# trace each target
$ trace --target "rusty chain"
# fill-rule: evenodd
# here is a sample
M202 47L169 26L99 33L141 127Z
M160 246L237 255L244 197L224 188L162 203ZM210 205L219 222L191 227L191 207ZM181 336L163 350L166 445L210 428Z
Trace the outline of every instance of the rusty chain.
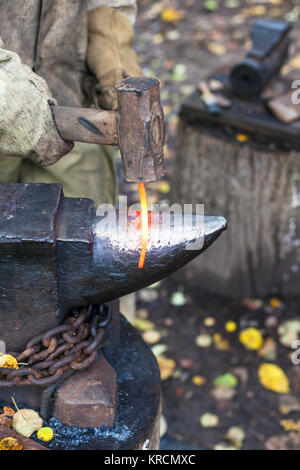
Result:
M96 359L98 349L105 339L105 327L110 323L112 314L110 305L106 305L95 306L91 305L80 309L73 309L70 316L67 317L64 323L45 332L33 338L27 343L26 348L22 353L11 352L7 353L12 355L17 359L18 363L27 363L18 369L0 368L0 387L7 387L25 385L31 384L45 386L57 382L66 370L81 370L90 366Z

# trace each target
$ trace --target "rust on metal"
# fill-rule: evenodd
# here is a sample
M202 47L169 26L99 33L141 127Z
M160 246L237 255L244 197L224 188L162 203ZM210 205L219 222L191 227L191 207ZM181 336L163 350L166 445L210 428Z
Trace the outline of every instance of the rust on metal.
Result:
M124 80L116 85L119 106L118 137L120 149L123 161L123 170L125 179L130 182L145 183L155 181L165 176L164 157L165 129L164 116L160 100L159 81L153 78L139 77L135 78L131 77Z
M145 183L158 180L165 175L164 159L165 128L163 111L160 100L159 83L157 79L142 77L126 78L116 86L118 101L118 111L108 111L96 109L90 109L67 107L51 106L56 126L62 138L67 141L76 141L99 144L112 145L119 145L123 163L123 171L125 179L129 182Z
M105 425L110 427L114 425L116 402L117 380L116 372L108 362L103 355L100 355L89 368L78 372L65 380L59 388L56 394L53 415L60 420L61 423L71 426L86 427L99 427Z
M96 359L99 348L105 337L105 328L108 324L111 318L111 314L110 307L106 306L105 317L104 319L99 312L100 308L92 305L72 313L77 316L71 316L66 319L63 325L58 326L44 333L37 336L27 343L26 349L22 353L18 354L14 352L8 353L15 356L19 363L25 362L29 365L23 366L16 370L5 368L0 368L0 387L10 387L18 385L27 385L32 384L44 386L55 383L63 374L67 369L82 370L91 366ZM103 314L104 309L100 310Z

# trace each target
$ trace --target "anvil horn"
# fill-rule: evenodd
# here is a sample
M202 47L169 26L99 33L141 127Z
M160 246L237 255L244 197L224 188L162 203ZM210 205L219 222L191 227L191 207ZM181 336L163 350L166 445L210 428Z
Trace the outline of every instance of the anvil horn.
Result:
M160 220L157 213L151 213L148 246L144 269L137 268L141 245L140 213L136 212L125 218L125 225L121 224L123 214L116 212L111 220L96 216L96 211L91 200L64 197L60 185L30 184L2 184L0 188L0 211L2 215L0 222L0 339L5 341L8 350L21 350L33 336L60 323L71 307L93 304L109 301L151 284L171 274L207 249L226 227L226 220L221 217L205 217L204 224L197 227L193 218L185 221L184 230L181 230L182 222L178 224L175 218L171 217L171 225L162 226L161 231L157 233ZM191 248L191 243L202 240L202 245ZM115 221L115 230L110 224ZM129 222L130 231L126 230Z
M150 285L170 275L206 250L219 236L226 227L226 220L222 217L207 216L203 218L203 224L196 225L196 216L185 217L183 227L183 218L179 217L178 223L174 223L174 217L167 218L167 222L163 227L162 214L148 214L152 221L150 225L145 265L142 269L138 268L138 262L141 246L140 213L128 217L129 234L124 226L124 231L116 230L114 234L104 220L96 220L93 228L94 238L93 261L88 275L90 288L97 292L100 303L111 300ZM154 227L153 218L157 218L156 223L160 226ZM118 222L119 216L117 212L116 217ZM171 222L171 226L167 223Z

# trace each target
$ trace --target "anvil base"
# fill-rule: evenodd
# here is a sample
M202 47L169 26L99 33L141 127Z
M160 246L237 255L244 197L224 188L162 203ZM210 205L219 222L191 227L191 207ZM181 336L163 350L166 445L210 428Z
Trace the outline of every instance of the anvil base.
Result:
M80 450L84 449L91 450L110 450L159 449L159 431L161 396L160 374L156 359L135 329L121 316L121 326L120 343L116 346L105 349L105 355L107 360L116 372L118 384L116 417L113 427L104 426L96 428L86 428L64 425L57 418L53 417L43 425L52 427L56 435L51 442L43 444L54 450Z

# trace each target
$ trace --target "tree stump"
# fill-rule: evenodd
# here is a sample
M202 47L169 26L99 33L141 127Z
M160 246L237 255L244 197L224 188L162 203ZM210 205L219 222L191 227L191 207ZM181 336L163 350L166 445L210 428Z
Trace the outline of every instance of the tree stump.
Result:
M195 110L197 106L195 96L182 111L177 135L175 173L172 178L172 201L182 203L205 203L205 214L222 215L228 219L228 229L210 250L188 265L184 272L185 279L191 284L198 285L215 293L237 297L252 296L265 296L270 294L299 295L300 277L300 152L275 148L271 149L272 137L269 142L258 143L255 138L255 131L247 142L241 143L235 138L239 131L238 119L235 130L231 124L229 133L224 122L208 124L203 118L197 119Z

